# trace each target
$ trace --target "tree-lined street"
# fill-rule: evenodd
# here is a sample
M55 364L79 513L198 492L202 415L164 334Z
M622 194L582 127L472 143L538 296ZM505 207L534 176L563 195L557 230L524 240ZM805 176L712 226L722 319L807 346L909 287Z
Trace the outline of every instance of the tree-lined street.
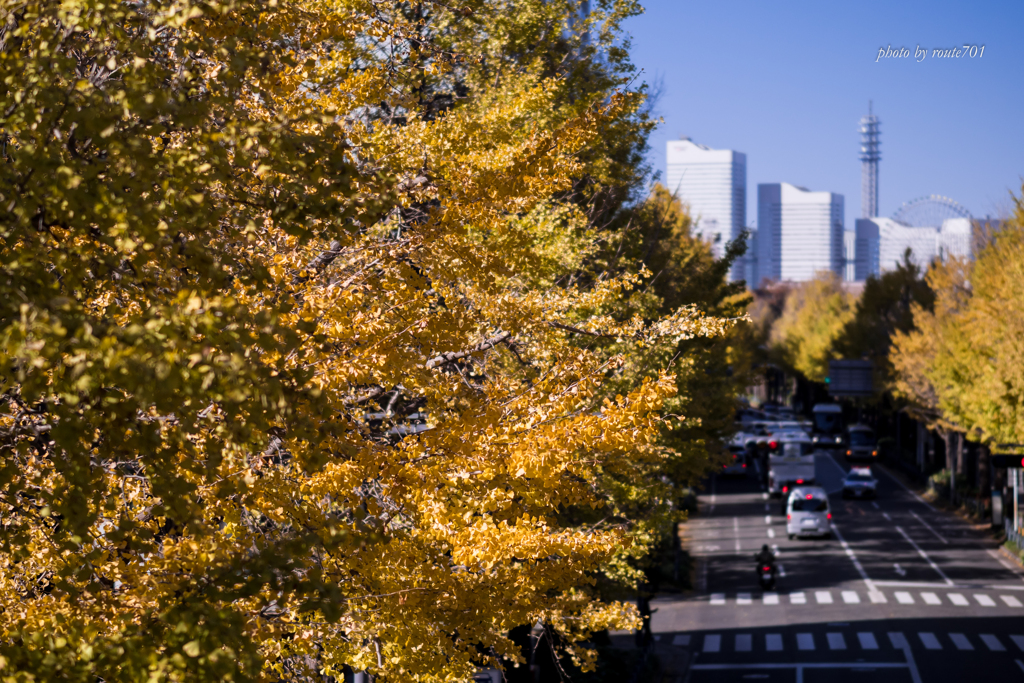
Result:
M1024 680L1024 613L1024 574L996 551L994 543L964 521L935 509L882 468L874 468L879 480L877 500L843 500L841 480L850 466L842 456L816 452L816 480L831 495L833 539L788 539L778 500L769 499L756 475L741 479L711 478L699 500L699 513L685 527L685 544L696 561L696 592L685 600L665 598L654 602L653 632L692 653L691 681L743 680L751 677L774 681L861 680L870 669L872 681L943 681L970 674L981 664L999 680ZM774 591L762 591L757 584L753 556L764 542L776 550L780 576Z

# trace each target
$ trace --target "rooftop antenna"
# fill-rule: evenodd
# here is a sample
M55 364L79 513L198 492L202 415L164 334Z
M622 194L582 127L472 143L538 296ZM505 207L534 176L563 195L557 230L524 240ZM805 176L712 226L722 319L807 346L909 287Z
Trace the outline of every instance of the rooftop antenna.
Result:
M878 217L878 166L881 158L879 149L880 143L880 121L873 113L873 103L869 99L869 111L868 115L860 119L861 146L862 176L862 200L861 213L864 218Z

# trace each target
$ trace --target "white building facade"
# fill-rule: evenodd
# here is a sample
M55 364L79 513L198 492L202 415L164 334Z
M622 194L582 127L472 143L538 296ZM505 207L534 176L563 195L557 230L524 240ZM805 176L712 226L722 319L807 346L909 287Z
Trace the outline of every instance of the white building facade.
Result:
M711 242L716 257L721 257L727 242L737 238L746 225L746 154L730 150L715 150L685 138L667 142L667 160L666 187L688 206L694 222L694 233ZM737 264L732 273L732 279L743 279L743 264Z
M840 194L828 192L813 192L807 189L786 183L758 184L758 206L757 275L751 286L758 286L765 280L808 281L821 271L829 271L842 278L844 274L844 198Z
M907 226L887 217L856 220L856 258L855 275L857 280L863 280L872 275L877 275L894 269L903 261L905 252L910 249L910 260L924 271L935 259L944 260L952 256L971 258L972 224L970 218L956 218L946 219L939 228L926 226L921 227Z

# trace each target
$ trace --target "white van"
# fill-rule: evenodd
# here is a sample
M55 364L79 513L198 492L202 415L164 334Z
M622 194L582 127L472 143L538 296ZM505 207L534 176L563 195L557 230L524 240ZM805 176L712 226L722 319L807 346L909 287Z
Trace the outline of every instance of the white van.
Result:
M786 505L787 534L791 540L798 536L823 536L829 539L832 535L831 526L831 514L828 496L823 488L815 486L795 487L790 494Z

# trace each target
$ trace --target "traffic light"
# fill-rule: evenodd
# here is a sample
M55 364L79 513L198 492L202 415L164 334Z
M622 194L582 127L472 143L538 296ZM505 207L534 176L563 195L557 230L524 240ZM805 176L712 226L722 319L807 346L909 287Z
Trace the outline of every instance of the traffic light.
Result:
M1020 455L992 455L992 463L995 468L1024 468L1024 456Z

